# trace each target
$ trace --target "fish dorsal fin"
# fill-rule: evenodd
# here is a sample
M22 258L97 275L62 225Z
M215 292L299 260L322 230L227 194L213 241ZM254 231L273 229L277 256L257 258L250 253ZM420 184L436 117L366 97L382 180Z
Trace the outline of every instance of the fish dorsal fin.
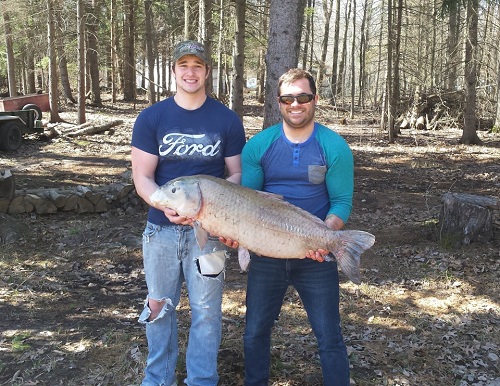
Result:
M275 199L282 200L283 200L283 196L281 195L269 192L261 191L257 191L257 193L262 194L264 196Z

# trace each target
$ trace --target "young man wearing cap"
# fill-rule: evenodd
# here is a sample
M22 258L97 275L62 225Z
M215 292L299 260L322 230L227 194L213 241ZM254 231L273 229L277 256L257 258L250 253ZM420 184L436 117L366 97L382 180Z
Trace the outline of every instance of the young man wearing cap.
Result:
M153 206L149 197L158 187L175 178L188 175L205 174L227 179L235 183L241 183L241 163L240 156L245 140L244 128L238 116L224 105L206 95L205 84L210 70L203 45L194 41L183 41L176 45L173 55L173 71L177 90L176 94L145 109L138 116L133 129L131 158L134 183L138 193L150 206L146 227L143 234L143 258L148 295L139 321L145 324L149 352L142 386L176 385L176 366L178 355L178 337L176 309L180 299L182 282L186 283L191 311L191 324L186 354L186 366L187 376L184 382L190 386L214 386L218 384L217 355L221 338L221 309L226 247L216 238L210 238L202 251L197 244L191 220L178 215L173 209Z

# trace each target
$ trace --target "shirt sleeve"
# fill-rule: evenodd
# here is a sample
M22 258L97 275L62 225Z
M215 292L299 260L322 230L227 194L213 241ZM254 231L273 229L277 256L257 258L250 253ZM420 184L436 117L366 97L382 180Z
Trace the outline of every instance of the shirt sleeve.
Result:
M354 162L352 153L346 141L339 134L333 133L335 138L329 138L328 142L324 141L322 145L326 154L327 164L326 182L330 201L330 208L327 215L333 214L339 217L346 223L352 210L352 205L354 186Z
M229 130L228 139L228 144L226 152L225 157L230 157L241 154L242 149L246 141L245 132L243 124L239 117L234 113L233 116L233 120Z
M242 153L242 176L241 185L255 190L262 190L264 183L264 173L260 161L261 155L258 151L258 140L255 136L245 144Z
M146 152L154 155L158 155L158 142L156 138L156 129L154 129L154 125L151 121L151 117L150 108L147 108L139 113L134 124L132 135L131 145L137 148Z

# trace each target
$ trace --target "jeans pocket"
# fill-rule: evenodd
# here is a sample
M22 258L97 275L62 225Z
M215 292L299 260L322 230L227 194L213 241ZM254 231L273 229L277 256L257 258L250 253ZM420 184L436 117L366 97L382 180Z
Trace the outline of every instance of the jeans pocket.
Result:
M225 249L215 250L209 253L199 256L197 262L199 272L204 276L213 277L217 277L224 270L226 258L227 255Z
M160 227L156 225L148 223L145 228L143 232L143 240L144 242L148 242L150 238L154 236L155 234L159 232Z

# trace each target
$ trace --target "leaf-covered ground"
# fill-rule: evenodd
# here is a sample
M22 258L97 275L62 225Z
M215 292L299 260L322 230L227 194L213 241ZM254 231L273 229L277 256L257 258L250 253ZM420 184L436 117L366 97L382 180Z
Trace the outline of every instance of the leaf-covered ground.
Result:
M344 333L350 356L352 383L356 385L500 385L500 303L499 299L500 213L494 210L494 240L450 249L438 233L438 219L444 192L457 192L500 197L500 135L480 131L485 147L457 145L462 132L453 130L403 132L394 144L388 145L385 132L370 123L372 118L360 116L339 126L340 118L330 107L321 106L317 118L344 135L352 147L356 163L354 210L347 228L366 230L376 235L377 243L362 258L363 283L358 287L341 276L341 310ZM137 321L146 294L140 248L140 237L145 219L144 210L131 210L115 209L104 214L17 215L8 221L0 217L1 227L18 225L20 239L0 247L0 385L140 385L147 347L143 328ZM18 189L58 186L103 185L128 178L131 129L137 112L146 105L140 102L135 111L131 105L119 103L112 106L108 100L104 109L89 109L87 120L98 122L124 119L125 123L115 129L115 133L76 138L61 137L47 143L29 137L18 152L11 154L0 153L0 171L9 168L14 172ZM297 294L290 288L273 334L272 355L272 385L322 385L315 340ZM240 273L236 258L228 260L224 301L223 340L219 358L220 385L233 386L242 385L243 373L242 337L244 328L246 275ZM189 323L189 309L185 297L179 307L181 357L178 366L179 385L185 375L183 357ZM244 122L250 136L261 128L262 106L248 105ZM76 113L68 109L60 114L69 121L76 122Z

